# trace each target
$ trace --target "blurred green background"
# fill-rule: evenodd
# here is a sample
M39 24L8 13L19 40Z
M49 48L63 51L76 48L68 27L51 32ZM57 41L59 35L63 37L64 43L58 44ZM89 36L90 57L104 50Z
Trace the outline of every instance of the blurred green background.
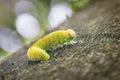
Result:
M0 0L0 60L4 59L5 58L18 50L24 46L30 43L30 42L43 35L45 32L46 31L53 29L62 23L66 20L67 20L67 18L71 17L73 13L89 4L90 2L90 0Z

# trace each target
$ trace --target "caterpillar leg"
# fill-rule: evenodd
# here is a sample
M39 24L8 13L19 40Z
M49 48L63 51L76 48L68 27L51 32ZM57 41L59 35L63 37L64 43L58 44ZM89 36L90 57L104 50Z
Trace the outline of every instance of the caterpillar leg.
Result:
M31 46L28 50L27 54L29 59L33 61L47 60L49 60L50 56L47 54L48 53L44 51L44 50L37 47L33 47L35 46L32 47Z
M78 42L72 40L69 42L64 43L64 45L68 45L69 44L73 45L77 43Z
M77 42L72 40L72 41L69 43L73 45L77 43Z

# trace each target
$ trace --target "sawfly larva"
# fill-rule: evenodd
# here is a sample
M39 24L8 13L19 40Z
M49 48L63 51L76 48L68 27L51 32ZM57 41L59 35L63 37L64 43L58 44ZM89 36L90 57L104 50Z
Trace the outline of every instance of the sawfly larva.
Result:
M55 47L59 45L62 45L66 43L70 43L72 40L73 42L73 40L76 36L75 32L73 31L75 30L69 29L67 30L61 30L55 31L47 35L33 44L28 50L27 54L29 59L33 61L48 60L49 60L50 56L49 55L46 51L51 50Z

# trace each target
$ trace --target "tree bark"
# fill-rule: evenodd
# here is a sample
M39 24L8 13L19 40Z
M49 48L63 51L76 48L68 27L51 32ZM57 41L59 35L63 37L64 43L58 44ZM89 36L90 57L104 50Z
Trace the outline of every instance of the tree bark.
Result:
M92 3L87 7L81 10L76 13L69 19L64 23L60 25L58 29L70 29L68 28L74 29L77 34L77 36L75 40L78 44L70 45L66 45L61 48L57 48L57 50L52 50L54 51L49 52L51 59L48 61L34 62L30 62L28 59L26 52L30 45L27 45L22 49L17 52L7 59L3 61L0 65L0 80L120 80L120 0L99 0Z

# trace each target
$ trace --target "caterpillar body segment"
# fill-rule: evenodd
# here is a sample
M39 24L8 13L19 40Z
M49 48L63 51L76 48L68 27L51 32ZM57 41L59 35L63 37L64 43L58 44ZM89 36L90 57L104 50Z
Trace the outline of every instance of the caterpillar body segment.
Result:
M73 40L76 36L75 32L73 30L69 29L67 30L61 30L55 31L47 35L33 44L28 50L27 54L30 60L36 61L43 60L49 60L50 56L48 55L46 51L52 50L53 48L59 45L62 45L66 43L70 43L72 40L73 42Z
M29 48L27 53L30 60L36 61L43 60L48 60L50 57L45 50L42 49L38 47L32 46L34 47L31 47Z
M60 44L62 44L69 41L69 39L70 41L69 36L66 32L67 31L61 30L60 31L56 31L51 33L48 35L47 35L41 39L37 41L34 45L34 46L38 46L40 48L45 49L43 50L51 49L51 48Z

